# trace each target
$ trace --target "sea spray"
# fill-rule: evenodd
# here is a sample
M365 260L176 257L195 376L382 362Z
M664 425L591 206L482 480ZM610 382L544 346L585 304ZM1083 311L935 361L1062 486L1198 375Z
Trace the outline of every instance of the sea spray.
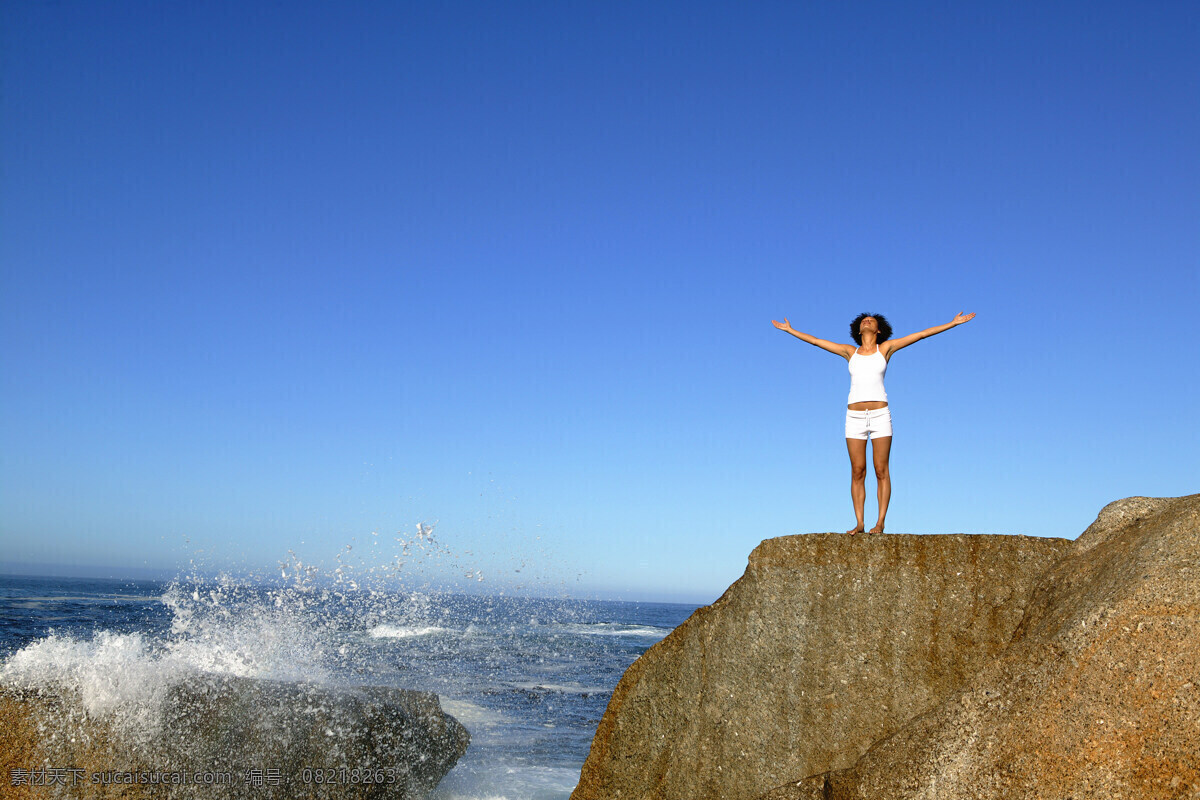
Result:
M0 682L15 689L58 696L68 713L80 711L90 717L106 718L122 735L139 744L153 740L161 731L165 717L163 713L173 688L196 673L191 665L170 656L162 648L139 633L125 634L99 631L89 641L54 634L15 653L0 666Z
M110 613L90 625L37 634L16 647L6 666L49 699L70 695L53 687L74 686L90 699L65 703L75 709L73 736L145 741L140 757L151 768L167 757L155 732L186 733L202 741L218 732L262 767L274 762L263 754L294 752L292 766L321 757L350 764L354 713L370 713L382 690L394 710L389 725L427 718L426 732L438 729L427 694L404 693L402 688L437 693L443 710L459 719L472 734L471 748L432 796L441 800L494 797L565 799L574 785L596 724L621 673L641 653L683 620L690 608L512 596L514 583L479 573L466 553L453 553L425 523L394 536L376 535L340 548L319 566L290 552L273 571L215 575L198 554L186 572L159 590L140 623ZM473 586L489 594L454 592L428 575L452 572L461 577L456 589ZM130 731L130 736L109 737L110 722ZM44 667L57 658L73 667L55 672ZM111 770L110 759L92 762Z
M363 658L364 622L391 619L397 624L423 624L432 604L425 595L383 590L388 571L362 572L361 566L342 559L334 570L317 570L291 555L276 577L205 577L198 568L168 584L159 599L171 620L159 636L99 629L86 636L54 631L14 652L0 664L0 704L36 734L34 763L10 765L25 770L69 764L81 767L74 778L119 774L154 776L145 786L189 797L261 797L264 779L290 797L424 797L465 751L469 737L465 728L441 710L436 695L376 684L375 669ZM215 769L244 782L231 788L226 780L210 790L191 783L165 790L162 773L205 773ZM66 788L64 796L89 796L86 782Z
M200 554L193 556L186 573L169 582L159 599L170 615L169 631L160 637L100 630L87 637L55 632L22 648L0 664L0 682L15 689L60 694L89 716L102 718L133 740L144 741L158 736L168 716L165 708L175 687L210 676L298 682L333 687L364 683L373 669L361 661L361 648L352 647L354 633L366 623L381 636L421 635L448 629L438 625L428 593L399 590L405 564L456 556L435 538L432 524L418 523L415 536L396 535L394 553L384 557L377 551L355 559L352 544L338 550L331 570L305 563L291 550L274 573L208 576Z

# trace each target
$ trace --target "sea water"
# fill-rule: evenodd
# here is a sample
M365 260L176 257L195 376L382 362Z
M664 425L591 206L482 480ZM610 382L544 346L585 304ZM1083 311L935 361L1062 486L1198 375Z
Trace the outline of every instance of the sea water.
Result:
M327 580L297 565L284 569L274 584L229 577L152 582L0 576L0 683L73 690L92 713L109 715L134 735L153 736L157 710L173 683L200 672L336 685L384 685L437 692L444 710L456 717L472 735L468 752L435 790L434 799L553 800L567 798L577 782L595 730L622 672L642 653L690 615L691 605L474 595L360 585L357 581Z

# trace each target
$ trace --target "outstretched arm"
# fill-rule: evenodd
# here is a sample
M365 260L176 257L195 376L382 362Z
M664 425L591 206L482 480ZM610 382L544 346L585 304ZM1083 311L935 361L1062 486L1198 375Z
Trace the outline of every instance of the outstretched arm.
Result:
M970 320L975 316L975 312L965 315L961 312L949 323L929 328L919 332L908 335L897 340L889 340L890 349L888 353L892 353L922 339L932 336L962 324Z
M786 318L782 323L772 320L774 326L808 343L848 359L853 354L854 346L847 344L839 344L825 340L794 330Z

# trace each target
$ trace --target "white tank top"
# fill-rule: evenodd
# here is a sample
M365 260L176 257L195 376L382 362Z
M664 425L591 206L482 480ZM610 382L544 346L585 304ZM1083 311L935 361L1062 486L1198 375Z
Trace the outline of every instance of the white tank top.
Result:
M887 367L887 360L878 348L875 354L867 356L860 355L856 350L849 360L849 371L851 375L851 385L847 404L866 401L886 401L887 397L883 382Z

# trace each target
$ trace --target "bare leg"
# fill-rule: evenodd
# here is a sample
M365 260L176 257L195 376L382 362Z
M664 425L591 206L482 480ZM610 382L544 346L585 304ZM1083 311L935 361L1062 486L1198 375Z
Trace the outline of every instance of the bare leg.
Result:
M865 530L864 519L867 439L846 439L851 465L851 492L857 524L855 528L846 532L851 535Z
M872 451L874 467L877 480L877 491L879 514L877 523L870 533L883 533L886 513L890 499L891 487L889 464L890 449L892 442L892 437L888 436L874 439L872 443Z

